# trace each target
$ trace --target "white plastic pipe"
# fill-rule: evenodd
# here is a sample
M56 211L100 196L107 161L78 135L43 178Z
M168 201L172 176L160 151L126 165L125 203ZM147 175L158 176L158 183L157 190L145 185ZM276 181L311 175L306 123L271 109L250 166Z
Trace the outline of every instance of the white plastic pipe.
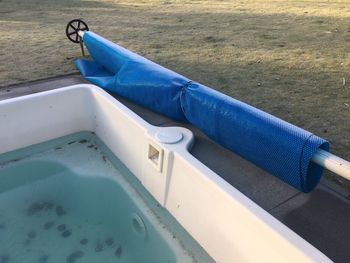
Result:
M347 161L330 153L320 149L318 149L316 153L314 155L312 159L312 161L331 171L344 178L348 180L350 180L350 162ZM83 31L78 31L79 37L83 38L85 32Z
M314 155L312 159L312 161L331 171L340 176L348 180L350 180L350 162L349 162L326 151L319 149L318 149Z
M85 32L80 30L79 29L78 34L82 39Z

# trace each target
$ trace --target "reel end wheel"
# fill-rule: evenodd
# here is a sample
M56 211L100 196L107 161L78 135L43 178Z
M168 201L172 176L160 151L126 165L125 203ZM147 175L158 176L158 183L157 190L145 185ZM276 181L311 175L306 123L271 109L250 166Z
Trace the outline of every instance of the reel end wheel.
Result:
M86 56L85 55L83 44L83 40L81 36L80 38L79 31L84 31L82 32L89 31L88 25L82 20L80 19L74 19L69 22L68 23L66 27L66 35L68 39L74 43L79 43L81 48L82 56Z
M79 19L74 19L69 22L68 23L66 27L66 35L69 40L75 43L80 43L81 41L79 34L79 31L89 31L89 29L87 25L83 20Z

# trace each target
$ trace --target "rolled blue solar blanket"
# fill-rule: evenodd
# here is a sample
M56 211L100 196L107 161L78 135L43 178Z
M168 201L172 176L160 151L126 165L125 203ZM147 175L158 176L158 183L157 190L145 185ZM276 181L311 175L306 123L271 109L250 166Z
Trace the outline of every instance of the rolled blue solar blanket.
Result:
M86 79L110 92L128 99L150 109L174 119L191 123L213 140L303 192L309 192L317 185L324 169L311 161L312 157L317 149L329 150L329 143L313 134L269 114L198 83L191 81L185 77L163 67L113 43L91 32L85 32L83 40L93 60L89 61L80 59L76 61L77 68Z
M323 168L310 161L312 157L318 148L329 150L329 144L325 140L318 137L309 132L295 126L278 118L242 102L227 96L219 92L197 83L193 83L186 89L181 97L181 103L187 120L202 131L209 137L218 143L252 162L263 169L304 192L309 192L316 186L323 172Z

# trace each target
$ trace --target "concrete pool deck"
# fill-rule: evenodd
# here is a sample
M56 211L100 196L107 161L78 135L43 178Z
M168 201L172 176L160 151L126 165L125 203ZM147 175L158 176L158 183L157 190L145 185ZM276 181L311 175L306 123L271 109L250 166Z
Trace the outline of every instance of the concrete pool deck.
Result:
M316 189L311 194L304 194L286 184L212 141L191 125L176 122L118 97L116 98L151 124L159 126L182 126L192 130L195 135L195 143L191 151L195 157L260 206L312 244L333 260L337 262L348 262L350 257L350 251L347 247L350 239L350 191L324 177ZM0 87L0 100L21 96L81 83L87 83L79 74L72 74L63 76L4 87Z

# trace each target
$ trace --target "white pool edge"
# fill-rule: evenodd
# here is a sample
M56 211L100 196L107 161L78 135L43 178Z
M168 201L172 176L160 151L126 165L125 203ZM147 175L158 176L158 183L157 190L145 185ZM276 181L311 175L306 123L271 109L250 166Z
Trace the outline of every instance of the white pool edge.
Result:
M160 127L152 126L110 95L96 86L85 84L81 84L63 88L6 100L0 102L0 154L80 131L93 131L135 175L160 204L164 206L177 220L217 262L331 262L327 257L232 186L190 154L188 150L193 141L193 133L185 128L175 127ZM182 132L184 138L180 142L173 144L166 144L158 142L155 135L160 130L175 130ZM156 163L149 160L149 145L162 154Z

